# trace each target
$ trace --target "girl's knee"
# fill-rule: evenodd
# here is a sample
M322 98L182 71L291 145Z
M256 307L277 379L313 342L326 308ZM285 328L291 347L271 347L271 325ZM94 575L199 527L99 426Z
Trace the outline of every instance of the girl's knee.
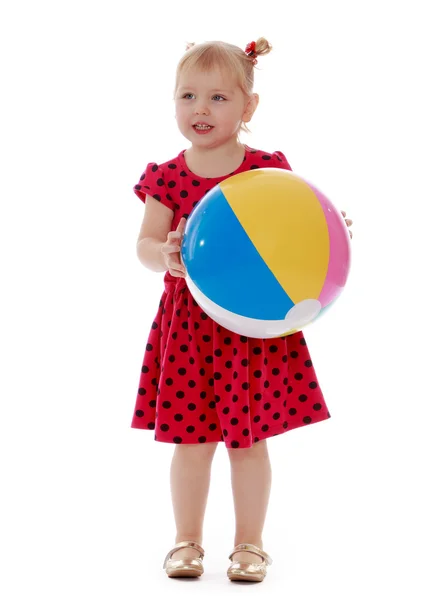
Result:
M267 441L266 439L255 443L249 448L228 448L229 457L232 461L236 461L241 460L252 458L256 458L268 455Z
M193 444L181 444L177 445L175 451L188 458L196 461L199 460L206 460L213 457L218 446L218 442L203 443Z

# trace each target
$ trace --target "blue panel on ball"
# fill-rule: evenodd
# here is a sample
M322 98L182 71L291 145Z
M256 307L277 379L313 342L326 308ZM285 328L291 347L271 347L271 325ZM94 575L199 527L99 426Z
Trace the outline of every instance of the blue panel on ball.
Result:
M201 292L214 302L227 310L246 317L265 320L283 319L294 304L278 282L259 254L228 203L219 186L216 186L202 199L189 216L182 244L182 259L189 276Z

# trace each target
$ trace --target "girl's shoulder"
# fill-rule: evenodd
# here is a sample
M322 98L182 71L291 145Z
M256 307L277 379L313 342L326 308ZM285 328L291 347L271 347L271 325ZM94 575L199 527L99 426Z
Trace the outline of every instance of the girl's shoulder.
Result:
M182 150L178 155L170 159L163 162L160 161L149 163L149 165L155 165L156 168L164 173L169 173L173 175L179 175L182 170L183 165L182 161L182 157L184 150Z
M271 152L253 148L246 145L247 153L247 159L250 164L246 165L250 168L262 168L273 167L291 170L291 168L286 157L282 151L278 150Z

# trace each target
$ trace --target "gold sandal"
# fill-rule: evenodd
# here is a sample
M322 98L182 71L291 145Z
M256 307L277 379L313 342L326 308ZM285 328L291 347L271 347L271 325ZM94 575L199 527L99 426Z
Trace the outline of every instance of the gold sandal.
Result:
M191 541L183 541L176 544L168 553L164 561L163 568L166 570L166 574L170 577L197 577L203 574L204 570L202 562L204 557L204 550L198 543ZM200 558L193 558L171 559L172 554L182 548L195 548L200 554Z
M245 551L251 552L259 556L263 559L262 563L237 562L233 561L227 572L228 577L232 581L249 581L262 582L266 575L268 566L272 565L272 560L269 555L258 547L252 544L240 544L235 546L228 558L232 561L234 554L238 552Z

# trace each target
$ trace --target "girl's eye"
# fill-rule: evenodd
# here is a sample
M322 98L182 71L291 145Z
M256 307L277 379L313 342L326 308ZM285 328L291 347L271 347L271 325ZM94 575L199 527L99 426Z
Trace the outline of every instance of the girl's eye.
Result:
M183 99L188 99L189 96L194 96L194 94L190 93L186 93L183 97ZM225 100L225 98L223 96L219 95L214 95L213 98L220 98L221 100Z

